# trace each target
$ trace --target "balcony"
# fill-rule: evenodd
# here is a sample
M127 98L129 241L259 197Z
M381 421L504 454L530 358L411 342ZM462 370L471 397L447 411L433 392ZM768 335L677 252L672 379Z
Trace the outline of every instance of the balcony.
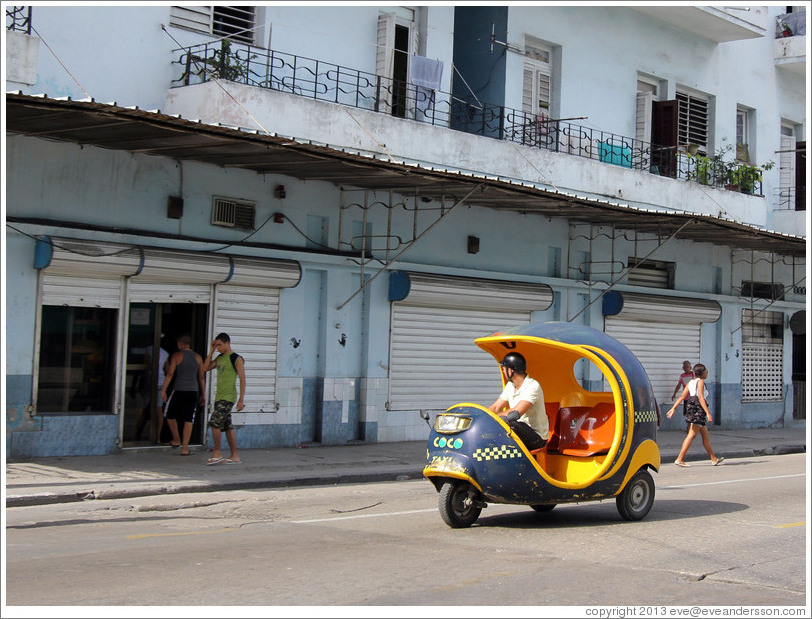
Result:
M433 126L584 159L672 179L692 182L730 192L761 195L761 173L745 182L740 179L730 180L718 170L701 169L704 159L675 146L662 146L548 117L488 103L465 101L449 94L322 61L224 40L176 50L177 79L174 91L188 87L197 88L222 79L249 87L284 93L307 99L365 110L377 118L393 117L425 127ZM185 116L208 117L208 121L242 126L244 120L213 84L198 94L186 93L168 94L168 107L183 111ZM336 108L318 108L302 101L299 124L286 126L284 131L297 137L332 143L348 144L347 137L335 133ZM427 158L406 154L409 147L395 146L394 150L401 156L440 162L448 161L446 157ZM431 138L412 132L415 137L402 139L430 144ZM275 119L280 118L281 105L276 108Z
M690 6L645 6L641 7L629 6L634 10L645 14L657 20L718 43L763 37L767 34L768 20L765 7L758 6L744 7Z
M39 38L32 35L32 7L16 6L8 6L6 10L6 53L5 57L7 69L6 76L6 87L23 86L31 86L36 82L39 53Z
M775 43L774 49L776 66L804 77L806 73L806 11L779 15L776 20Z

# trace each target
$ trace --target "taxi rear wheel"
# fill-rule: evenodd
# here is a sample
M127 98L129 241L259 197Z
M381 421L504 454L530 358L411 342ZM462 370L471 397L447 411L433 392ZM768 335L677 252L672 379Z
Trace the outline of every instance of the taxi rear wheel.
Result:
M639 470L631 479L623 490L616 498L617 509L622 517L627 520L634 521L643 519L649 512L653 504L655 493L655 488L653 478L647 470Z
M477 519L481 512L481 508L478 504L478 493L472 485L466 482L458 481L454 482L445 482L441 487L439 499L439 510L444 523L453 528L462 528L471 526Z

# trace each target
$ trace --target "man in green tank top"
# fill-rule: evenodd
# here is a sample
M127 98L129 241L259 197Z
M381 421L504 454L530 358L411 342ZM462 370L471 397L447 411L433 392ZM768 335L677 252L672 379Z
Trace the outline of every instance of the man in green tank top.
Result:
M246 387L244 361L242 357L232 351L228 334L220 332L211 343L209 353L203 363L206 372L217 368L217 383L212 414L207 425L212 430L213 448L212 457L207 460L206 465L223 463L228 464L237 464L241 461L237 451L236 436L230 412L236 403L236 411L242 411L244 407L244 397ZM229 458L223 458L221 450L221 433L225 433L230 450ZM240 383L239 398L237 394L236 384L238 378ZM213 358L215 350L220 354Z

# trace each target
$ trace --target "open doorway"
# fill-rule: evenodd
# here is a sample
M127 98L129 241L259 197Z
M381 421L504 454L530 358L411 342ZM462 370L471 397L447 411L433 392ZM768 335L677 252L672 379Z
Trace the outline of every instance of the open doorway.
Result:
M129 447L168 444L172 438L168 428L164 423L160 395L160 390L165 370L165 362L177 349L176 339L186 333L192 338L192 349L205 358L208 351L208 305L187 303L131 303L129 309L129 327L125 344L127 353L122 446ZM201 445L205 437L205 414L201 411L195 418L190 445Z

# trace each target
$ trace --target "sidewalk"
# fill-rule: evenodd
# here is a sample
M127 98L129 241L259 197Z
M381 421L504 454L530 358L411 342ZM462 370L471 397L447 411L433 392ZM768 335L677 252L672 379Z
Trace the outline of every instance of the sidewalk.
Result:
M201 448L191 457L181 457L178 449L156 447L124 450L117 455L41 458L6 462L6 506L10 507L98 499L108 499L195 492L257 488L272 488L311 485L328 485L412 479L421 479L426 457L426 441L397 442L338 446L239 450L242 463L204 466L210 452ZM806 428L739 430L715 430L711 428L711 443L716 454L727 459L806 452ZM685 435L682 431L662 431L657 434L663 466L672 465ZM708 460L698 437L686 457L687 461Z

